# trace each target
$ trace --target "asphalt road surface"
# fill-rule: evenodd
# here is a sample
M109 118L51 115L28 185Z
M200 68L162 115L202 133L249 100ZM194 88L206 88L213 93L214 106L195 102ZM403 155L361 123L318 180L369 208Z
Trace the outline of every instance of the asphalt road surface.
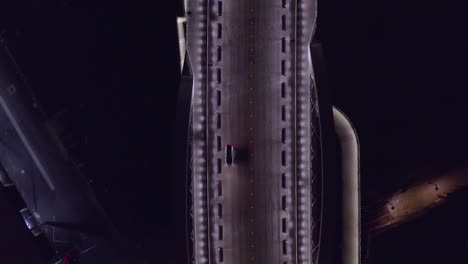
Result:
M315 23L315 1L298 1L242 0L219 0L213 1L191 0L188 9L188 50L194 78L194 89L192 101L193 113L192 161L193 177L194 255L196 263L315 263L313 252L316 248L316 238L312 233L313 218L320 218L311 211L313 151L311 145L313 125L311 113L314 108L312 81L312 69L309 52L310 41ZM235 164L230 166L225 163L225 144L233 144L237 153Z

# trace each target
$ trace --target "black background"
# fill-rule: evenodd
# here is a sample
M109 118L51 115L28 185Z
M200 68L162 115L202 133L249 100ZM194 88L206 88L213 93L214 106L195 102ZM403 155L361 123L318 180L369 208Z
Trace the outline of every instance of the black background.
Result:
M186 263L185 208L185 178L173 176L170 166L179 73L176 21L176 14L183 12L177 1L155 1L151 3L108 1L75 1L3 0L0 4L1 29L22 69L50 119L64 127L63 141L79 144L70 150L85 175L92 181L99 200L123 233L135 243L142 246L150 263ZM467 92L468 78L468 40L466 32L467 6L461 1L427 1L417 0L371 1L319 0L319 13L316 41L323 42L334 103L349 115L359 134L361 146L363 199L366 207L373 207L371 202L429 175L433 176L462 165L466 161L468 142ZM385 236L371 241L369 259L374 263L466 263L467 241L464 217L467 208L461 202L438 210ZM12 235L2 235L1 239Z

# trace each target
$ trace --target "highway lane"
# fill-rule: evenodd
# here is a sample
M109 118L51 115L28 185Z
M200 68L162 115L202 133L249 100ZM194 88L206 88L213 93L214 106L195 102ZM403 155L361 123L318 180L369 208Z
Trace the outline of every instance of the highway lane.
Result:
M253 108L254 103L253 92L253 78L248 74L253 74L253 68L249 63L249 58L253 53L249 50L251 43L246 35L252 35L253 27L247 21L253 16L253 12L248 11L253 7L248 1L222 1L222 6L212 24L215 34L212 47L221 54L216 56L214 67L217 93L221 98L219 106L215 101L212 112L215 118L221 121L213 132L221 143L214 147L215 152L213 156L214 164L221 163L212 179L220 184L221 192L213 191L213 202L211 207L220 212L215 212L213 226L217 234L212 239L214 245L217 249L215 263L248 263L256 257L255 238L255 220L254 189L255 183L251 165L252 157L247 157L255 152L249 142L253 141L254 130L249 115L254 115ZM227 166L224 162L224 148L225 144L233 144L238 151L239 162L234 166Z
M193 0L189 2L188 15L188 49L194 78L193 105L193 147L194 255L196 263L312 263L310 194L311 190L311 97L311 68L308 50L315 17L315 6L313 1L297 6L295 1L280 1L272 4L270 0L212 1ZM225 165L224 148L226 144L233 144L237 151L237 160L234 166Z

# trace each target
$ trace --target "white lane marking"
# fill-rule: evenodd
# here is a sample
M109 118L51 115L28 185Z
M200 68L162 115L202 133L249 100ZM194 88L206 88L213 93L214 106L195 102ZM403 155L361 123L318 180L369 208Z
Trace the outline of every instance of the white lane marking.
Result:
M11 122L22 141L33 160L36 166L45 180L50 189L53 191L55 190L55 187L47 172L40 161L29 142L28 141L20 127L13 115L10 109L2 96L0 96L0 103L2 106L10 121ZM13 86L14 88L14 85L10 85Z

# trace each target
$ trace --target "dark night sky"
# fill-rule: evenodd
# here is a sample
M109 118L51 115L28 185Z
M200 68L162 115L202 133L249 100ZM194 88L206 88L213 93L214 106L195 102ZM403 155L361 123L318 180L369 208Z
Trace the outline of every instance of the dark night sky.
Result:
M178 78L178 55L175 18L176 1L156 1L152 4L126 4L115 1L43 1L24 0L20 1L1 1L0 22L21 66L51 119L64 124L67 137L84 143L72 151L76 159L86 164L82 172L94 181L98 197L123 232L137 243L141 243L155 263L183 263L185 251L184 179L172 177L170 166L171 139L175 115ZM468 108L466 87L468 83L468 38L465 32L467 8L461 1L425 1L419 0L373 1L319 0L319 16L317 40L323 43L335 104L347 113L357 128L361 142L364 198L370 200L383 193L390 192L423 176L456 167L467 160ZM407 227L377 241L373 256L375 263L383 263L385 246L397 247L392 251L404 253L395 244L410 237L422 249L430 249L431 242L442 238L443 232L421 237L419 229ZM434 218L442 215L448 220L460 209L447 208L420 220L428 233ZM461 239L454 239L454 249ZM429 258L425 263L436 263ZM450 237L443 238L450 243Z

